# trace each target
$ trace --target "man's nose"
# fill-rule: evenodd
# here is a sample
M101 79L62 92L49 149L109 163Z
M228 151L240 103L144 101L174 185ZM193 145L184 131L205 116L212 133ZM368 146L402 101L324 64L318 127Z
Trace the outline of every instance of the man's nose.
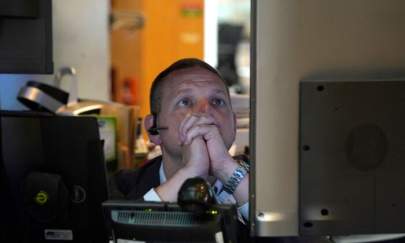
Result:
M198 101L195 107L194 112L199 113L208 113L209 111L210 105L209 107L209 102L206 100L201 100L199 101Z

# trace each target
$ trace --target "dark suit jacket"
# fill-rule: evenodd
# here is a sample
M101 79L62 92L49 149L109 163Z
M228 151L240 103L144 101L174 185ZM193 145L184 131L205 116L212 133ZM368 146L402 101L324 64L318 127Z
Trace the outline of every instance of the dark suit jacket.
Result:
M117 188L127 199L134 200L142 200L144 195L151 189L156 187L160 185L159 169L160 169L162 158L163 157L159 156L150 161L140 168L133 170L122 170L118 172L115 176L115 181Z

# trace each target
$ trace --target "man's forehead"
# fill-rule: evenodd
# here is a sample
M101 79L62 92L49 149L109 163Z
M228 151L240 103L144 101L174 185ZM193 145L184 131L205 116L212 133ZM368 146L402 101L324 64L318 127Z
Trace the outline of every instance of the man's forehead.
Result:
M170 86L177 90L188 90L194 88L200 88L209 87L216 90L220 90L224 91L225 90L225 86L223 85L221 81L217 80L202 80L192 79L188 80L181 80L174 85Z
M167 79L180 80L199 81L216 80L221 81L220 77L216 74L211 71L201 67L189 67L191 68L187 68L176 70L171 73L167 76Z
M208 70L198 67L189 68L185 69L177 70L172 73L165 78L167 79L164 83L165 89L172 91L184 90L189 89L192 87L212 87L217 90L221 90L226 93L226 88L225 83L221 80L219 76L212 72Z
M177 89L175 89L171 92L169 93L173 96L184 94L192 94L197 92L198 94L199 90L199 86L194 86L194 88L190 88L190 86L183 85L185 86ZM210 90L209 88L209 93L212 94L226 95L227 93L224 89L219 87L211 86ZM203 87L202 85L201 88Z

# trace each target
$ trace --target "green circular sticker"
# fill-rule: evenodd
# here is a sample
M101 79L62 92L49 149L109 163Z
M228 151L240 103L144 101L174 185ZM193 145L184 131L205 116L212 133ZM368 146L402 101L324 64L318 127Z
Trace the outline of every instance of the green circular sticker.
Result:
M44 205L48 200L48 194L44 191L40 191L36 194L35 198L35 202L40 205Z

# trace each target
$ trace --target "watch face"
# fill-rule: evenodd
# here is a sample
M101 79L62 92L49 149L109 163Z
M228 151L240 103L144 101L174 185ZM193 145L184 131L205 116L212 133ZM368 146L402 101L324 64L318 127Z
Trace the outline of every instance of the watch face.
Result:
M235 170L229 179L224 186L224 191L225 191L230 194L233 194L235 190L239 184L246 175L248 172L248 171L241 163L240 166L236 169ZM242 161L242 162L246 164L246 163Z

